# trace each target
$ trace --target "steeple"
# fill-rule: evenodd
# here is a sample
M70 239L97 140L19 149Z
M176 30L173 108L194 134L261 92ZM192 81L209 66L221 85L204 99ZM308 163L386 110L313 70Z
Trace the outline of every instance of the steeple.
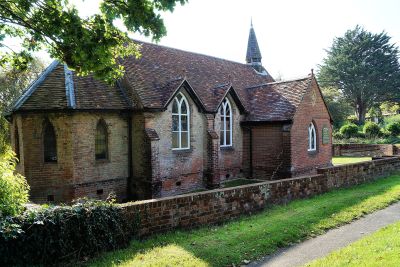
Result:
M249 34L247 50L246 57L246 62L247 64L251 64L257 71L262 72L263 68L262 67L261 60L262 58L261 53L258 44L252 21L251 20L251 25Z

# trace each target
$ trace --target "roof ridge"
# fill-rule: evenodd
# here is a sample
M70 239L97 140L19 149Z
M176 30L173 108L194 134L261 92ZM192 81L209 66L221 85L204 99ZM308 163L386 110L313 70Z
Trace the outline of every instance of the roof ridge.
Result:
M204 53L190 51L178 48L176 48L164 45L155 44L150 42L138 40L136 39L130 39L135 42L147 44L160 47L174 50L186 53L194 54L196 55L203 56L216 59L225 61L244 66L250 66L251 68L251 65L244 63L239 62L232 60L222 58L210 55L202 54Z
M308 75L306 76L295 78L290 79L286 80L271 82L267 83L265 83L269 85L274 84L285 83L289 82L293 82L297 81L310 79L313 76Z
M289 80L279 81L264 83L248 87L244 88L247 89L254 89L259 87L263 87L264 86L278 84L283 83L296 82L294 81L306 80L311 78L311 76L307 75L309 76L307 76L300 78L291 79Z

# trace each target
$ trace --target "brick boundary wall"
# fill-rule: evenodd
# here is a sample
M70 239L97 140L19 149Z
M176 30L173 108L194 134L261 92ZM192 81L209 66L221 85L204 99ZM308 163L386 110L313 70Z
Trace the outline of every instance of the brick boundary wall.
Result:
M249 214L260 211L269 205L274 204L286 203L295 199L306 198L326 192L333 188L344 187L371 181L390 174L400 169L400 157L392 157L367 162L322 168L318 169L318 174L259 183L223 189L219 189L203 192L163 198L120 204L124 211L127 219L133 223L139 222L138 231L139 236L146 236L179 228L191 228L199 226L224 222L238 217L242 215Z
M390 144L332 144L332 156L368 156L372 157L387 156L391 156L399 154L397 146Z

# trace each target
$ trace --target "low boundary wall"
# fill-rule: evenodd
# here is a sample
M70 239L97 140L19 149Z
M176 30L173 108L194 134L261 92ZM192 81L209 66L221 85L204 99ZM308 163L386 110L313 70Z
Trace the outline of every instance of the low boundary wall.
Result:
M240 216L244 214L250 214L262 210L269 205L279 203L286 203L294 199L305 198L326 192L333 188L349 186L377 179L400 170L400 158L392 157L365 162L317 169L318 174L314 175L271 181L223 189L219 189L203 192L143 201L120 204L123 209L128 220L138 224L138 233L141 237L178 228L190 228L210 224L220 223Z
M367 157L392 156L398 154L397 146L390 144L332 144L332 156L363 156Z

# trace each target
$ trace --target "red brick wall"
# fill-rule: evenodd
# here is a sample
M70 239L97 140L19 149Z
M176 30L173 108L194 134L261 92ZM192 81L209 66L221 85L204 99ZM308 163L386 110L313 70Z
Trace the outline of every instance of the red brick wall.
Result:
M288 149L284 145L285 141L287 138L283 133L283 124L266 124L264 125L252 126L252 157L253 177L257 179L278 179L282 177L282 172L288 169L290 155Z
M292 173L295 175L307 173L314 170L315 167L327 166L331 164L332 152L332 141L331 137L332 129L329 114L315 80L313 78L310 88L306 94L297 110L293 120L293 124L291 128L291 151ZM317 139L317 148L316 152L308 152L308 128L311 122L315 124ZM322 129L324 126L328 127L330 138L329 144L322 144Z
M368 162L332 167L323 168L319 170L319 174L273 181L268 181L260 183L210 191L143 201L121 204L120 207L124 210L126 218L133 223L139 221L138 231L140 236L145 236L180 228L189 228L228 221L233 218L259 211L271 204L278 203L286 203L294 199L311 197L337 187L343 187L374 180L400 170L400 157L395 157Z
M222 222L264 209L266 205L273 203L285 203L293 199L309 197L326 191L326 178L321 175L312 175L306 177L272 181L248 185L225 189L218 189L205 192L188 194L179 196L121 204L125 212L127 219L133 222L137 222L139 217L139 235L144 236L174 229L175 228L189 228L197 226Z

